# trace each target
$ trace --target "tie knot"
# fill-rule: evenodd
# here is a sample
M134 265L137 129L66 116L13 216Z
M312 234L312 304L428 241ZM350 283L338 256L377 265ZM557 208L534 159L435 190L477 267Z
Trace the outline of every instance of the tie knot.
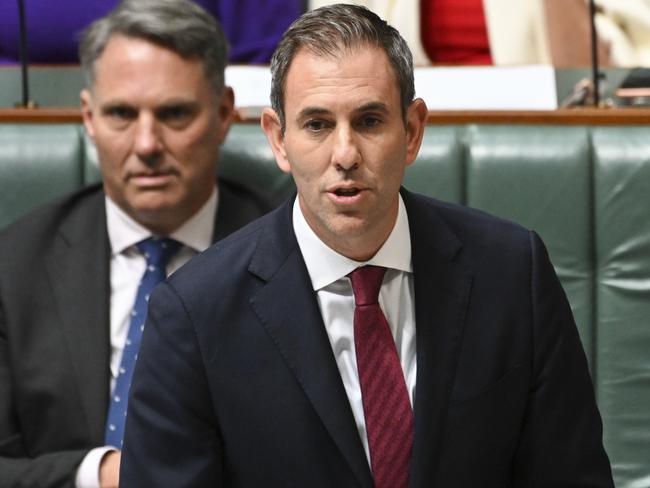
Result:
M152 237L141 241L136 245L145 258L148 265L164 269L173 255L180 249L181 245L178 241L170 238L164 238Z
M384 275L386 271L385 267L366 265L355 270L349 274L352 284L353 291L355 299L355 304L358 306L378 303L379 292Z

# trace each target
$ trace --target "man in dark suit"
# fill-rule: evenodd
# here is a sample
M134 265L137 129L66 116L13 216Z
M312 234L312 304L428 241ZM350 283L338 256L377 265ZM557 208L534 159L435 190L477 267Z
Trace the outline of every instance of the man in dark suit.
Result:
M41 209L4 230L0 237L0 486L61 487L116 486L120 460L119 407L126 398L116 393L121 385L128 390L124 360L128 350L137 355L133 329L138 311L147 311L133 301L145 286L137 284L152 265L139 246L142 241L173 245L176 254L167 258L162 275L175 269L214 242L268 211L265 201L242 187L215 178L218 150L229 129L233 113L233 92L223 84L228 49L222 31L209 14L187 0L129 0L85 31L80 50L89 85L81 94L85 128L97 147L104 185L93 186ZM109 411L117 414L118 422L111 422ZM115 428L116 434L110 440L106 432Z
M353 487L612 487L611 469L602 445L602 428L585 359L570 309L539 237L535 233L477 211L429 199L400 188L404 170L417 157L428 112L422 99L415 99L411 56L401 36L369 10L342 4L306 13L288 30L272 58L272 104L261 120L280 168L294 176L298 197L207 250L157 289L152 299L129 402L122 469L122 486Z

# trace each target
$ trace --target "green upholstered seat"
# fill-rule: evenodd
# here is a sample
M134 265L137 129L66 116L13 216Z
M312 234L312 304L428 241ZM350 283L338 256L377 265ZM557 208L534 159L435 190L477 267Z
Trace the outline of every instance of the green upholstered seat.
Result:
M463 195L463 159L464 155L462 143L459 134L462 128L445 126L428 126L425 132L421 149L416 161L408 167L405 174L404 185L409 190L454 203L461 203Z
M261 190L272 197L274 201L278 203L293 193L295 189L291 176L282 172L277 165L271 149L259 124L237 124L232 127L220 152L219 173L225 178L235 181L245 182L248 186Z
M596 286L597 313L596 318L597 348L596 392L604 422L604 435L618 487L650 487L650 127L629 127L625 128L597 128L593 135L595 168Z
M537 232L543 238L557 273L569 298L585 350L590 360L593 347L593 289L594 285L592 240L590 144L588 131L584 127L474 126L468 129L467 204L521 224Z
M0 229L37 206L81 187L82 183L82 172L81 168L82 152L77 124L42 125L0 124Z

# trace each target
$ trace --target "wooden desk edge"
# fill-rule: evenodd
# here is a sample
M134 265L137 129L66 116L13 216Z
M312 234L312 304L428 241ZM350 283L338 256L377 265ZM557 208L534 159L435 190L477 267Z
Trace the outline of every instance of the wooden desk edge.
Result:
M483 124L536 125L650 125L650 109L644 108L620 108L608 109L580 108L578 109L562 109L547 111L430 111L428 117L428 125ZM82 123L81 114L78 108L55 108L11 109L0 109L0 123ZM259 123L258 115L244 116L245 110L236 115L235 123Z

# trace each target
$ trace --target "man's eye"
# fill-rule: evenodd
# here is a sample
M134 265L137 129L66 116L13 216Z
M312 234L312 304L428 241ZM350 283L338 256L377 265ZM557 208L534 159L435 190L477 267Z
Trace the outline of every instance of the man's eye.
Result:
M324 121L318 120L310 120L305 123L305 128L313 132L317 132L321 131L325 129L326 125Z
M183 129L189 125L194 118L194 116L197 112L190 107L180 106L170 106L168 107L164 107L156 111L156 118L163 123L174 129Z
M363 128L374 128L378 126L381 122L381 119L377 117L371 116L365 116L367 117L363 117L360 121L360 126Z
M161 120L176 120L184 118L189 116L190 112L187 108L183 107L169 107L160 110L158 115Z
M127 107L122 107L116 106L118 107L111 107L106 110L106 113L109 117L121 120L129 120L133 119L137 117L137 111L131 108Z

